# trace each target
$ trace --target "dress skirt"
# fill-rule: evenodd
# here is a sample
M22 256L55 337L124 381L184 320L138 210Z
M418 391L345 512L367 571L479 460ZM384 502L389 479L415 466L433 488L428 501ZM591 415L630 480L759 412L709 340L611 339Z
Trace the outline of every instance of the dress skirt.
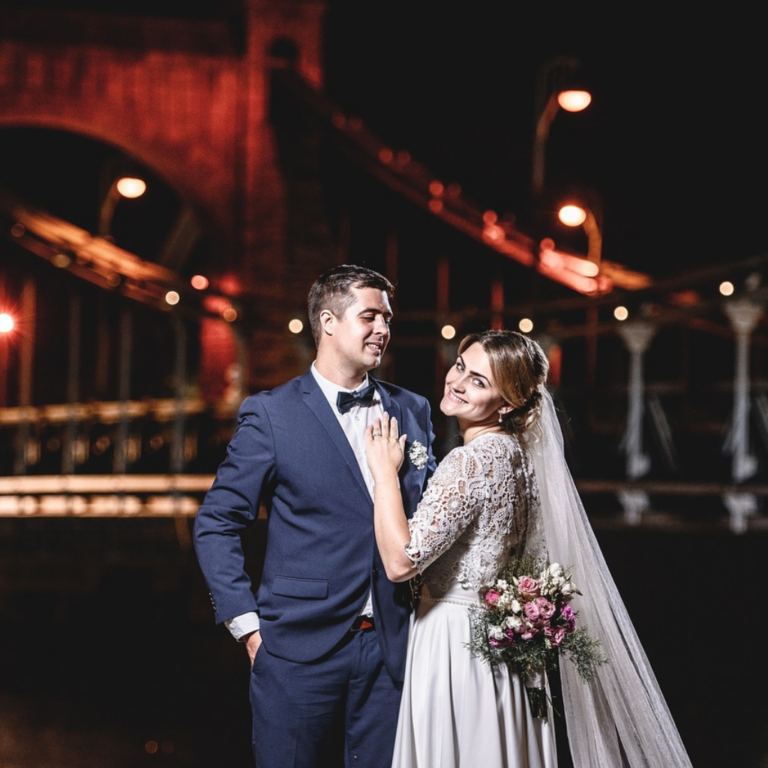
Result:
M469 606L477 603L477 595L456 585L436 600L425 587L418 610L412 617L404 686L392 766L398 768L557 768L557 756L553 717L545 721L531 715L525 688L519 676L502 666L494 670L481 659L472 655L466 646L470 640Z

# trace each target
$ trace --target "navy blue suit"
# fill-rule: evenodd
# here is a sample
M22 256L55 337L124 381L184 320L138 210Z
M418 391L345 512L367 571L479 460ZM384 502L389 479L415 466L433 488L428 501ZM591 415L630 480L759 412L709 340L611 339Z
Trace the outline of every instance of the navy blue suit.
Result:
M285 669L298 669L291 664L318 665L350 641L350 629L371 589L376 628L373 634L386 670L396 685L403 681L410 603L410 586L388 581L375 543L372 500L353 452L332 408L310 372L273 390L247 398L240 408L237 427L215 480L198 513L194 530L196 553L211 594L217 623L257 610L263 644L256 655L255 672L265 648L269 656L286 662ZM411 516L435 467L429 403L424 398L385 382L375 382L385 411L398 420L401 433L407 433L406 457L399 474L406 514ZM245 568L240 533L257 519L260 501L268 511L267 544L262 576L255 595ZM428 464L418 469L407 455L413 441L419 441L429 452ZM397 710L366 715L397 720ZM269 696L269 691L260 690L252 695ZM277 684L290 687L291 678ZM270 736L256 733L255 740Z

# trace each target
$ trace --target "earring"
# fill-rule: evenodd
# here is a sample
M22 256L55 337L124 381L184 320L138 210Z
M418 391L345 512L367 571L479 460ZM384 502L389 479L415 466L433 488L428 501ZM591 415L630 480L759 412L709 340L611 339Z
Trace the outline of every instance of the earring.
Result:
M499 418L498 423L501 424L503 423L503 415L501 411L499 413Z

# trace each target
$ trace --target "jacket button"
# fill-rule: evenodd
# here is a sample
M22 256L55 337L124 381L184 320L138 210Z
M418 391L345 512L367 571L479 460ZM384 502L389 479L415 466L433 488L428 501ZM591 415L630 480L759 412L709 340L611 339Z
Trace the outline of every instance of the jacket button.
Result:
M374 578L377 578L379 574L378 568L374 567L372 571L372 574Z

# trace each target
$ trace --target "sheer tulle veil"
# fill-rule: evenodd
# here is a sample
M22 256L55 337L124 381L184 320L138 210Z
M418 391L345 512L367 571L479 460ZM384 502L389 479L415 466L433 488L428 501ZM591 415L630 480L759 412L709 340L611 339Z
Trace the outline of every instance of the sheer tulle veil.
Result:
M549 559L571 569L573 581L582 593L574 607L578 610L579 624L600 640L609 662L599 668L596 679L590 685L582 682L572 664L561 664L563 702L574 768L619 767L683 768L691 763L657 681L605 561L586 514L565 459L562 433L551 394L542 386L543 401L540 418L529 445L541 498L541 526Z

